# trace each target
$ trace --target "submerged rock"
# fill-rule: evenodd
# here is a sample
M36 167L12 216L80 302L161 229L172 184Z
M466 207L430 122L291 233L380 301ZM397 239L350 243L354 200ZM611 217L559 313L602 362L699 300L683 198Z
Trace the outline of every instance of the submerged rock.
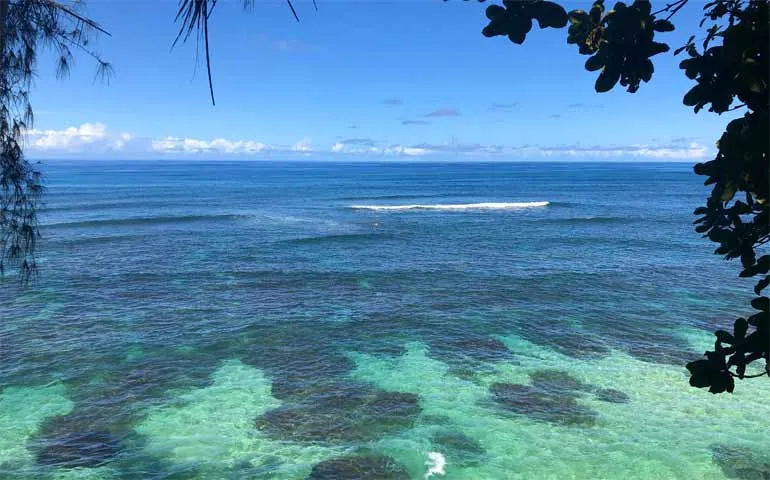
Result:
M469 335L445 340L432 342L430 353L432 357L449 364L464 364L476 362L495 362L512 359L513 354L500 339L478 335Z
M432 442L435 446L434 450L442 452L454 465L467 466L480 463L486 451L477 441L461 432L453 431L445 431L434 434L431 439Z
M408 480L410 477L405 467L390 457L382 455L354 455L335 458L318 463L313 468L307 480Z
M610 353L610 349L602 338L588 332L573 330L565 330L561 325L557 328L546 322L527 322L519 333L523 338L536 344L544 346L564 355L580 359L595 359L605 357Z
M590 391L592 387L571 376L568 372L555 369L541 369L530 374L530 378L534 386L548 392L558 393L563 392Z
M750 451L743 449L721 445L712 446L712 459L714 463L718 465L726 477L733 479L748 480L770 480L770 460L765 459L764 461L757 455Z
M267 412L256 420L256 427L272 436L282 440L305 441L346 442L367 441L411 427L421 412L418 396L410 393L392 392L371 390L367 385L354 383L331 386L323 392L318 392L297 403L283 405Z
M561 333L547 337L545 345L552 347L557 352L579 359L595 359L607 356L611 349L598 337L588 334Z
M495 383L490 388L493 398L507 410L519 414L525 415L531 418L558 424L568 425L593 426L599 413L578 403L576 395L569 391L548 390L535 386L501 383Z
M629 355L639 360L652 363L677 366L681 367L687 363L702 357L702 352L694 351L691 346L682 342L681 345L670 341L664 343L652 342L640 342L631 346L626 349Z
M119 453L119 441L107 432L75 432L53 437L44 438L40 443L37 459L38 463L63 468L75 468L80 467L93 468L101 466L107 463Z
M628 403L630 400L629 396L625 393L619 390L613 389L597 389L594 394L597 400L612 403Z

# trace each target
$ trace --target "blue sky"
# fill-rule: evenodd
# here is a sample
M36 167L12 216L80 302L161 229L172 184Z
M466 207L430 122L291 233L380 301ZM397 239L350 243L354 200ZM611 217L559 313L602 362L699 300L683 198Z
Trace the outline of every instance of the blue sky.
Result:
M695 115L680 100L692 84L677 67L680 60L670 52L656 56L654 80L632 95L619 88L602 95L593 91L594 74L582 69L586 58L566 43L566 31L534 28L523 46L514 45L504 37L486 38L479 33L486 23L485 4L457 0L371 1L318 0L318 13L309 1L295 1L302 22L296 23L284 1L257 1L253 11L244 11L240 0L221 0L210 20L210 34L216 106L210 104L203 62L195 62L195 41L170 49L178 28L174 21L176 1L89 1L86 11L113 35L99 38L96 46L116 71L109 84L93 83L94 66L87 57L79 57L68 80L56 80L53 61L42 57L32 96L37 118L27 146L30 158L330 159L549 160L702 160L713 154L713 145L729 119L705 112ZM700 8L695 2L676 16L676 32L661 35L674 47L681 45L698 24ZM589 2L571 2L569 9L584 6Z

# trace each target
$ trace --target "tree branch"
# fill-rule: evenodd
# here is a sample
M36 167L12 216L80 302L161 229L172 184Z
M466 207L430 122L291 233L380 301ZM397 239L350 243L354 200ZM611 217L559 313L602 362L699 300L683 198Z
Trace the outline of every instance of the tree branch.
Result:
M653 13L652 12L652 16L656 16L661 13L670 11L671 12L666 18L666 20L670 20L677 12L687 4L689 0L678 0L668 5L663 8Z
M59 10L64 13L72 17L94 29L111 37L111 34L100 26L99 24L92 20L82 16L68 7L57 2L52 0L48 0L48 4L52 7Z
M299 22L300 21L296 11L291 1L292 0L287 0L288 5L290 8L297 22Z
M207 71L210 94L213 106L215 106L215 101L213 89L213 85L211 71L211 66L209 49L208 28L208 17L207 8L208 2L204 2L203 26L204 32L204 36L205 48Z

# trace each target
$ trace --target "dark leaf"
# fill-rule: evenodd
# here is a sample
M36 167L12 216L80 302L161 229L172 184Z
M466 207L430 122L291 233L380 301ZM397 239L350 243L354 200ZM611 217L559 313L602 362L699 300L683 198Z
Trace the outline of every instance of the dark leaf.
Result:
M579 10L573 10L569 12L568 18L571 23L576 24L582 23L590 19L588 15L585 11L577 9Z
M737 363L736 374L737 372L738 377L742 379L744 377L746 368L747 365L746 365L745 361L741 361L740 363Z
M494 20L501 16L505 15L505 9L498 5L491 5L486 8L485 14L489 20Z
M658 32L667 32L674 31L675 27L670 21L666 20L657 20L653 22L653 29Z
M767 297L761 296L763 297L757 297L751 300L751 306L756 309L765 312L770 311L770 299Z
M703 374L693 374L690 378L689 382L691 386L699 388L704 388L710 386L710 379L707 375Z
M604 12L604 7L603 2L595 2L592 7L590 11L590 15L591 19L594 23L599 23Z
M659 42L652 42L649 48L649 56L653 56L662 53L664 53L670 50L670 48L667 44Z
M588 58L585 64L585 69L588 71L595 71L600 69L604 67L606 60L606 55L603 55L601 49L600 52Z
M538 21L540 28L545 28L549 27L554 28L561 28L567 25L568 20L568 16L564 8L557 4L549 1L544 1L533 4L531 9L533 18L534 18Z
M715 332L715 336L716 336L719 342L731 344L734 343L735 339L732 334L726 331L722 330L719 330Z
M649 16L651 12L651 4L649 0L636 0L632 5L632 7L638 10L641 14L645 16Z
M748 329L748 322L743 318L738 318L734 323L734 338L739 341L743 340L745 336Z
M613 88L620 78L620 70L607 65L604 68L597 78L595 85L595 90L600 93L607 92Z
M770 285L770 276L765 276L763 279L759 280L754 289L755 294L759 295L761 291L769 285Z

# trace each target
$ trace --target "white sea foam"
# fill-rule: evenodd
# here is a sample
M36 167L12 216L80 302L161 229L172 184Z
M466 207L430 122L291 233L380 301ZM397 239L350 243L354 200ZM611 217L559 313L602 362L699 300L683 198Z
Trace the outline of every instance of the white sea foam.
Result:
M427 452L428 459L425 463L429 468L428 472L426 473L424 478L427 479L431 477L435 474L441 475L442 476L446 474L444 468L446 464L446 459L442 453L436 452Z
M550 204L548 201L536 201L532 202L491 202L463 204L422 204L400 205L354 205L349 208L355 209L359 209L381 211L423 210L461 210L484 209L490 210L501 209L515 209L539 207L544 207Z

